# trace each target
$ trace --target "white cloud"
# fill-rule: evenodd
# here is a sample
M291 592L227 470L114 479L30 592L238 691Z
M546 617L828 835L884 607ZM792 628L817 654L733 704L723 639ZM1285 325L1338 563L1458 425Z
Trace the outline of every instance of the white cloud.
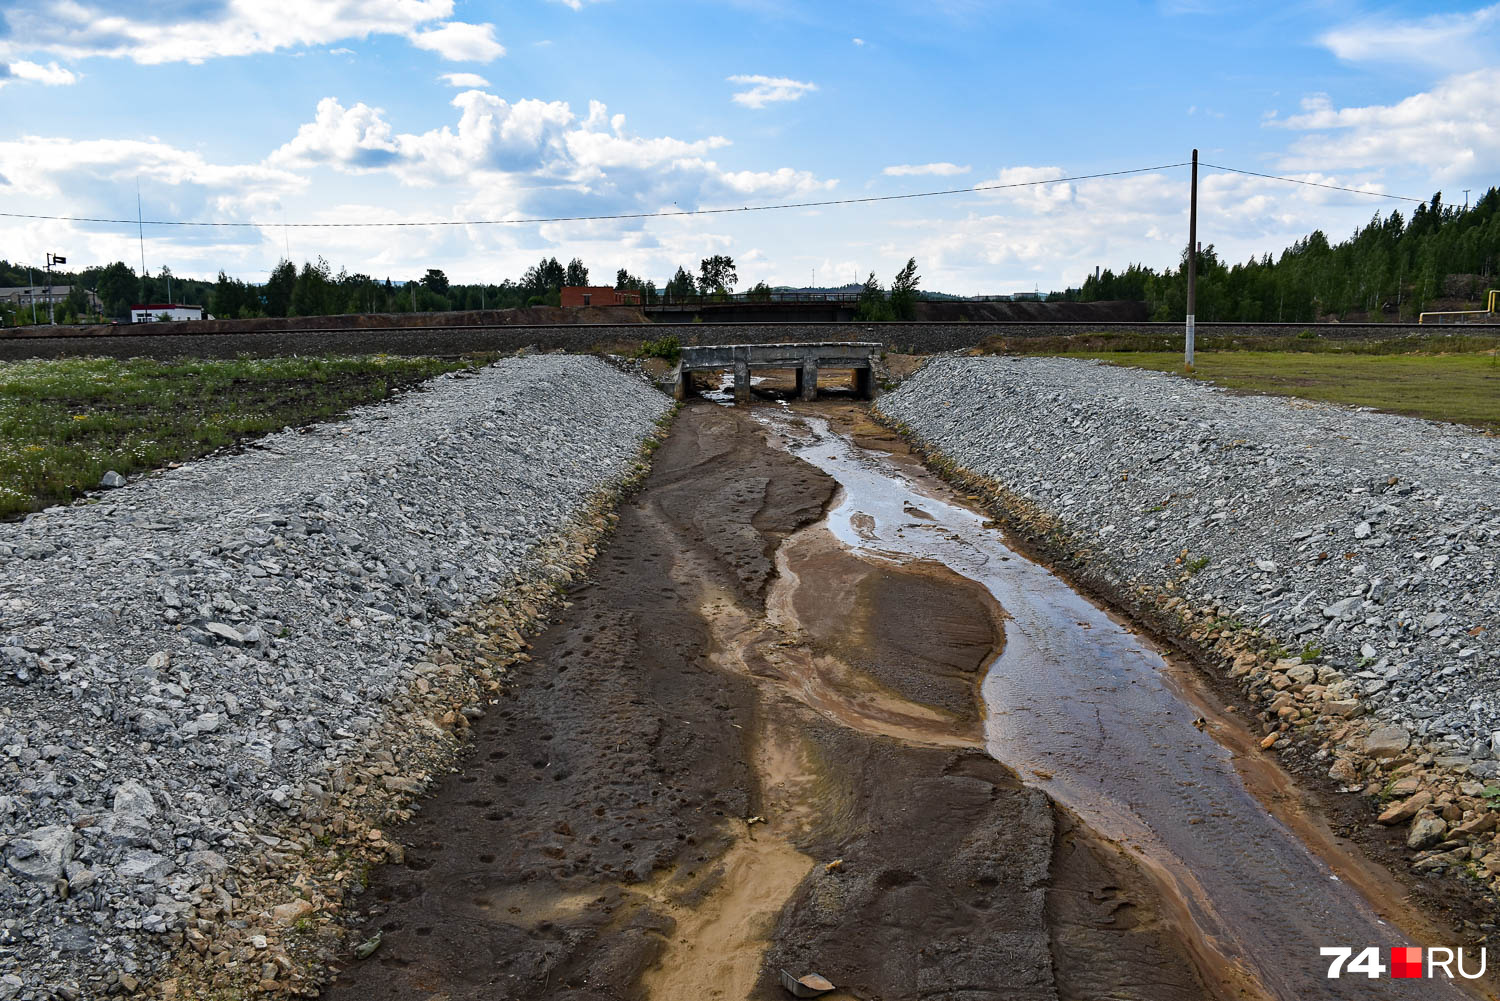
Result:
M1295 141L1279 162L1283 170L1322 170L1421 166L1439 179L1472 176L1500 161L1500 68L1490 68L1450 77L1428 91L1413 95L1395 104L1339 108L1324 94L1303 99L1301 114L1266 121L1265 125L1309 133Z
M506 50L496 39L493 24L475 24L453 21L429 30L417 31L410 36L413 44L419 48L436 52L445 59L452 61L490 62L504 55Z
M1381 17L1369 18L1328 31L1318 41L1341 59L1353 62L1376 62L1415 65L1452 73L1493 65L1500 52L1500 3L1470 12L1437 14L1415 20L1404 20Z
M202 63L210 59L270 52L300 46L329 45L379 34L405 37L417 46L453 60L490 61L504 54L491 25L451 21L455 0L223 0L179 2L153 5L107 0L10 0L3 11L4 31L0 33L0 63L24 52L43 52L66 59L93 57L127 58L142 64L179 62Z
M1076 187L1070 182L1055 182L1066 173L1059 167L1018 166L1000 170L994 178L976 184L976 188L986 189L979 192L984 198L1002 201L1033 212L1046 213L1074 201Z
M936 162L924 164L906 164L886 166L881 172L887 176L954 176L970 172L971 168L966 165L961 166L948 162Z
M587 4L601 2L601 0L553 0L553 2L559 3L575 11L580 11Z
M862 47L866 45L865 39L859 37L855 37L851 40L854 45L858 47Z
M490 82L479 74L458 72L443 74L438 78L453 87L465 89L486 88L490 86Z
M761 75L735 75L727 78L729 82L750 88L736 93L731 97L734 102L750 108L759 109L770 103L795 101L818 88L815 84L782 77L772 77Z
M314 121L302 125L293 139L272 153L267 162L288 167L303 167L330 163L350 172L370 170L389 165L400 157L400 148L380 110L360 103L346 110L337 99L329 97L318 102Z
M830 190L836 183L790 167L763 171L722 169L710 156L731 143L721 135L686 141L668 136L640 137L628 133L624 115L611 115L602 102L591 102L587 116L580 119L566 102L510 101L476 90L467 90L451 101L460 113L456 124L419 133L398 133L379 109L360 103L346 109L335 97L320 100L314 120L301 126L294 138L268 156L267 164L283 168L327 167L350 174L391 173L409 186L466 185L482 188L504 184L511 215L569 215L693 205L705 200L774 197Z
M72 216L135 217L137 181L144 191L145 218L251 221L273 216L285 198L305 190L306 180L292 172L262 164L215 163L196 152L153 140L82 140L31 137L0 143L0 196L23 199L37 211ZM211 274L221 267L235 268L249 253L261 258L268 231L260 228L154 228L148 225L145 233L149 267L169 261L178 272L202 271ZM40 228L29 224L0 226L0 237L22 259L39 259L45 251L64 247L80 262L136 261L139 250L134 225L112 227L56 222ZM281 236L276 233L276 253L280 254Z
M54 61L45 66L24 60L11 63L7 67L0 63L0 84L15 80L34 82L49 86L70 85L76 83L79 77L69 70L60 66Z

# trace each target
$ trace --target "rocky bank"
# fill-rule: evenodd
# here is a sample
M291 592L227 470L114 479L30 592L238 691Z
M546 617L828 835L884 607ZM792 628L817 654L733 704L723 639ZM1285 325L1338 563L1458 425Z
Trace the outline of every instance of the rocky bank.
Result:
M878 410L928 450L935 465L982 493L1017 531L1083 581L1208 654L1255 700L1268 749L1300 748L1343 789L1379 798L1382 823L1406 825L1412 863L1422 871L1450 870L1500 889L1495 809L1500 795L1500 440L1474 429L1282 397L1241 395L1169 375L1067 359L940 356L879 402Z
M417 790L399 768L403 746L423 744L422 699L454 690L454 657L434 655L482 604L522 590L534 598L566 580L587 554L559 543L609 488L638 471L641 448L671 403L646 385L591 357L545 356L507 359L476 374L452 374L390 402L353 411L345 420L269 435L237 455L211 458L145 477L83 505L52 509L0 526L0 999L129 993L155 982L171 952L190 949L273 980L292 964L270 953L239 901L240 884L333 836L322 827L330 801ZM312 904L298 897L272 916L284 927L310 915ZM243 938L232 950L207 947L218 931ZM376 764L351 780L344 766L374 754ZM307 833L305 843L283 841L289 824ZM392 733L398 715L417 730Z

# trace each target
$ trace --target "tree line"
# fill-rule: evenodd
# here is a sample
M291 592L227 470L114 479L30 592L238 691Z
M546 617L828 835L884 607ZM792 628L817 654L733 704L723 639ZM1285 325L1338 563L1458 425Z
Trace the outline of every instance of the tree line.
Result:
M298 266L283 258L263 283L247 282L220 272L215 281L179 278L164 267L155 274L139 275L123 261L75 272L52 271L52 286L74 285L75 305L57 308L58 322L83 322L105 318L126 319L133 304L173 302L204 306L210 314L223 319L333 315L355 313L399 313L520 308L530 306L558 306L563 286L590 286L590 269L577 256L565 264L552 255L527 268L519 280L471 284L453 283L441 269L429 269L421 277L395 281L334 268L324 257ZM731 256L716 254L701 260L696 273L681 265L663 286L618 268L613 288L641 293L643 305L669 298L730 295L738 282L737 268ZM30 284L26 266L0 261L0 285L24 286ZM6 325L31 322L29 306L0 317ZM103 305L102 316L89 315L86 289L95 290ZM761 281L750 293L770 296L771 288ZM48 279L38 272L36 285L44 285Z
M1496 287L1496 269L1500 262L1500 189L1490 188L1468 209L1443 204L1441 192L1416 207L1407 220L1398 209L1383 217L1379 213L1345 240L1333 245L1320 229L1295 242L1274 259L1269 254L1231 265L1221 259L1211 244L1198 253L1196 317L1203 321L1242 322L1313 322L1330 319L1409 320L1439 301L1479 302L1487 288ZM1186 313L1186 251L1177 268L1160 271L1135 263L1119 273L1107 270L1084 281L1080 296L1083 301L1130 300L1146 302L1156 320L1180 320Z

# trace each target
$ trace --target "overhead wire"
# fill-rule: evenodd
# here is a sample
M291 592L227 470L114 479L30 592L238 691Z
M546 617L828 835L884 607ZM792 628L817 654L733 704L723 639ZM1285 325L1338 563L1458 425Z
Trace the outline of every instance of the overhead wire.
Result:
M89 224L217 228L311 229L400 228L519 225L677 218L857 205L969 194L1134 175L1189 166L1187 161L1145 167L1067 176L915 192L757 205L567 216L482 219L285 222L206 220L135 219L0 211L0 218ZM1199 161L1203 168L1379 198L1422 203L1424 199L1263 173Z
M895 194L760 205L591 215L486 219L369 221L339 222L289 222L166 220L150 220L81 216L68 216L0 211L0 217L78 223L149 225L160 226L242 228L375 228L516 225L686 217L826 207L956 195L1071 182L1144 173L1186 166L1183 162L1131 169L1026 181L975 185L967 187Z
M1427 199L1400 195L1311 181L1302 179L1269 174L1212 164L1200 160L1200 166L1222 171L1326 189L1410 202L1425 203Z

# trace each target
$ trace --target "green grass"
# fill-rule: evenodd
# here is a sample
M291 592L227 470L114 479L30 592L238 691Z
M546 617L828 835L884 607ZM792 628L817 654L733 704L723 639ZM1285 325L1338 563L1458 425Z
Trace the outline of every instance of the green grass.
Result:
M1500 431L1500 359L1494 354L1383 354L1277 351L1198 351L1191 378L1209 381L1230 389L1278 394L1349 405L1366 406L1404 415L1468 424ZM1113 364L1184 374L1180 347L1174 351L1121 352L1092 350L1048 352L1070 357L1097 358Z
M107 469L126 474L189 459L267 432L331 417L356 405L382 399L394 390L475 362L376 355L356 357L292 357L261 359L155 361L151 360L71 359L0 363L0 517L14 516L78 497L85 490L94 489Z

